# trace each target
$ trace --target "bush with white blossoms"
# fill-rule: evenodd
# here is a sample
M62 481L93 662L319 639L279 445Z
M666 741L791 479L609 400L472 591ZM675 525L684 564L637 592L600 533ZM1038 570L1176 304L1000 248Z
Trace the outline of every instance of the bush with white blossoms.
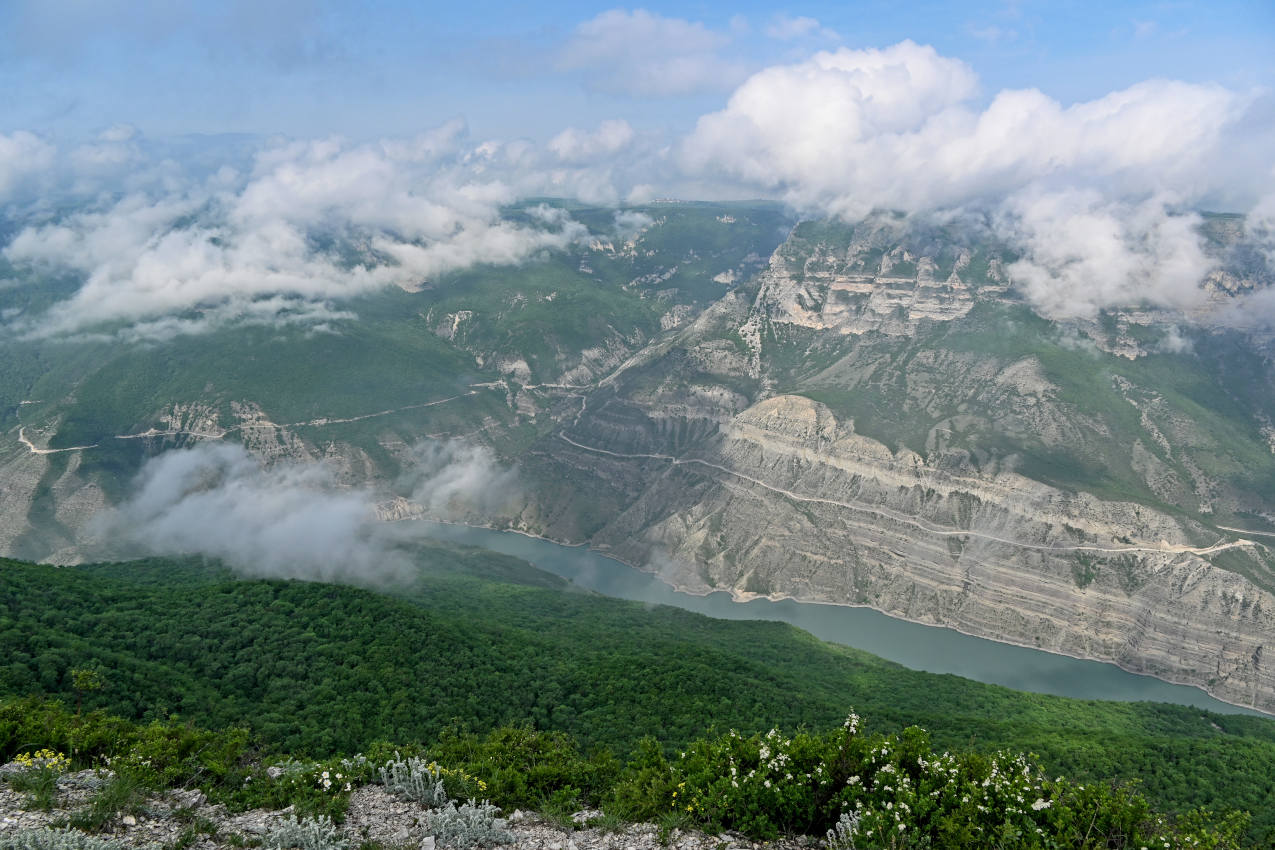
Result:
M289 759L277 762L245 778L235 808L242 809L255 807L282 808L291 805L302 815L325 816L339 821L343 818L351 791L372 779L372 768L360 755L350 759L336 759L324 762L311 762Z
M733 731L714 739L698 741L661 766L648 762L641 775L642 787L618 788L618 796L642 799L709 830L734 829L762 839L782 834L827 835L831 850L915 847L988 847L1051 850L1058 848L1160 848L1237 846L1245 825L1243 817L1229 820L1220 828L1204 827L1205 819L1180 818L1176 823L1152 816L1144 798L1130 790L1099 783L1086 785L1048 778L1025 756L1005 753L956 755L932 750L927 733L913 726L894 736L862 735L860 718L852 713L838 730L824 735L799 734L790 738L776 730L745 737Z

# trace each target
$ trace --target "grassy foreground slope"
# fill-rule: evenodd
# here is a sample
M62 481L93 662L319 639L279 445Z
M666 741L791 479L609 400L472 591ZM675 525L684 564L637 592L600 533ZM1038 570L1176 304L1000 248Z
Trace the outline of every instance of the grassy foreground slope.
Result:
M714 729L832 728L853 708L883 731L911 724L925 727L938 748L1033 751L1046 771L1076 778L1138 780L1155 805L1171 811L1197 806L1251 810L1257 834L1275 825L1275 722L1166 705L1092 702L1020 693L953 677L911 671L855 650L825 644L790 626L776 623L719 621L679 610L614 600L583 592L522 562L479 550L438 545L421 548L422 575L412 586L383 591L299 582L236 579L215 565L157 560L66 569L0 560L0 695L54 695L75 701L72 669L99 668L106 687L83 695L85 705L138 719L180 717L205 726L247 725L271 746L303 755L322 756L365 748L377 739L433 741L456 724L480 733L517 722L568 733L587 748L603 745L624 755L648 734L672 750Z

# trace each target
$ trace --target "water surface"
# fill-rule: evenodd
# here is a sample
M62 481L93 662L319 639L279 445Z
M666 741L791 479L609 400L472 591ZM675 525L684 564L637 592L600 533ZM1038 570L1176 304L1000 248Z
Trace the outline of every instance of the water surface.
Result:
M676 591L657 577L585 548L567 546L511 532L424 521L396 523L405 530L440 539L477 546L526 560L579 586L614 598L669 605L722 619L785 621L821 639L860 649L917 670L951 674L1021 690L1078 698L1129 701L1147 700L1192 706L1222 713L1261 714L1217 700L1196 687L1171 684L1150 676L1129 673L1113 664L1074 658L967 635L947 628L925 625L894 618L869 608L791 601L755 600L735 603L727 592L717 592L702 596Z

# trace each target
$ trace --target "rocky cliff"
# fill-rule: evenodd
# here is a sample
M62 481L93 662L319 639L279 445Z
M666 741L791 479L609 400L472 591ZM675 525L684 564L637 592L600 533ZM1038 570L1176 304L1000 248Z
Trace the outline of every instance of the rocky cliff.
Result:
M794 232L750 290L724 298L683 331L631 360L560 433L540 443L533 475L568 483L530 506L517 521L522 528L560 538L584 539L633 563L652 564L680 588L872 606L893 615L1061 653L1116 662L1127 669L1204 687L1225 699L1275 712L1275 673L1266 657L1275 628L1275 534L1271 534L1275 456L1268 438L1273 369L1260 341L1197 328L1186 344L1172 339L1184 317L1128 309L1097 323L1048 323L1016 300L994 250L940 242L915 248L892 227Z
M450 308L425 313L420 335L507 358L490 372L422 399L372 396L379 371L359 385L367 410L280 417L269 394L190 397L119 416L137 428L107 432L95 446L68 446L60 410L50 404L20 412L0 451L0 551L37 558L75 561L89 515L122 494L128 466L160 451L205 439L238 439L267 461L322 458L335 466L339 483L377 487L384 518L428 514L393 488L396 474L417 439L456 436L494 446L520 469L523 503L499 514L461 517L591 545L652 566L680 587L871 606L898 616L1057 652L1116 662L1128 669L1205 687L1221 698L1275 712L1275 675L1268 657L1275 625L1275 375L1268 341L1159 311L1129 308L1088 321L1056 322L1040 317L1015 295L1002 249L950 233L917 232L880 219L852 227L827 222L799 226L748 282L710 280L727 290L702 309L683 307L649 343L608 344L610 325L547 383L531 383L510 335L497 347L479 339L492 317ZM1220 272L1210 284L1218 298L1264 285L1255 266Z
M1217 567L1212 559L1225 557L1270 575L1275 561L1259 542L1213 535L1214 543L1199 543L1203 528L1144 506L1060 491L1012 472L980 473L957 464L939 466L856 433L824 406L802 397L779 396L750 407L689 453L675 457L644 453L612 453L604 462L647 483L629 507L593 535L592 542L634 563L659 563L667 581L693 592L726 589L743 599L755 595L870 606L894 615L1060 653L1112 661L1130 670L1206 687L1221 698L1275 712L1275 669L1262 659L1275 632L1275 596L1236 572ZM566 447L579 465L589 451L581 440Z

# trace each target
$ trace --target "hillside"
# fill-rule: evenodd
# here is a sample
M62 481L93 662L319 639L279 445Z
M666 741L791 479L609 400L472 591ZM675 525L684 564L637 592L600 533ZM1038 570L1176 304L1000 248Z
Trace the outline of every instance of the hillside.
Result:
M585 750L603 745L624 758L649 734L670 753L712 730L825 729L837 726L851 708L865 717L870 731L922 725L939 748L1036 752L1044 771L1078 779L1135 780L1155 804L1175 812L1196 806L1253 811L1256 830L1269 828L1275 789L1275 721L1155 704L1100 703L1026 694L951 677L914 672L850 649L824 644L784 624L725 621L589 595L512 558L442 545L421 548L422 574L408 586L379 590L296 582L236 580L223 568L197 562L150 561L62 568L4 561L0 643L9 662L0 672L2 693L77 698L71 670L100 669L105 688L82 694L84 705L139 719L178 717L215 728L246 724L274 750L319 758L366 749L378 740L431 742L462 728L479 734L519 722L571 735Z

